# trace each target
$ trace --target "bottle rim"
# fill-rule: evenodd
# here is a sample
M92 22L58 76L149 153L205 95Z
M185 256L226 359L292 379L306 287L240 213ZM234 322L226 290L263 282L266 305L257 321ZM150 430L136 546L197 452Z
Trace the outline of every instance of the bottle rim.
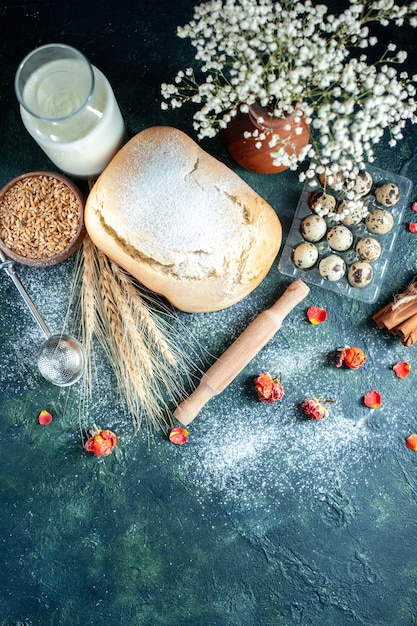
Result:
M56 43L50 43L36 48L26 55L19 65L16 72L14 84L16 97L19 103L25 111L35 118L50 122L58 122L66 120L73 117L84 108L91 98L94 90L95 82L95 78L92 65L84 54L75 48L66 44ZM21 84L24 74L28 69L28 64L37 56L42 55L47 56L47 53L54 49L58 49L72 53L67 58L78 58L84 63L90 78L90 85L87 94L85 98L78 108L70 113L63 116L48 116L38 113L30 108L25 101L23 95L23 88ZM29 75L33 72L28 72L28 77Z

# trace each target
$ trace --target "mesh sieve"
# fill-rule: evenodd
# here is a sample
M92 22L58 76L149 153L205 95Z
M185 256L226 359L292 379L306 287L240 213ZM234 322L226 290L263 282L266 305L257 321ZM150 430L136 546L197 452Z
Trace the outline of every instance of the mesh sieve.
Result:
M65 386L70 385L78 381L83 374L85 362L84 353L80 344L74 337L64 334L56 334L50 336L42 345L38 357L38 367L43 377L50 382L59 386Z

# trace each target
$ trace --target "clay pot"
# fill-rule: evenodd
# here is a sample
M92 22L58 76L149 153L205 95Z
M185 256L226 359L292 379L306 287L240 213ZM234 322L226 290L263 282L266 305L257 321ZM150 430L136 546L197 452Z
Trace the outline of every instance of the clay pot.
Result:
M274 118L270 116L269 112L258 104L254 104L249 109L249 114L238 113L228 125L225 131L225 139L228 150L237 163L246 169L259 173L272 174L288 169L288 166L274 166L271 152L275 151L284 143L286 151L289 155L299 154L300 150L308 144L310 136L310 127L303 119L296 123L294 113L284 118ZM245 133L252 133L257 129L266 135L261 147L257 147L258 138L250 136L245 138ZM268 145L273 135L278 135L281 140L273 149ZM301 134L296 134L295 129L298 125L302 130ZM259 118L263 117L264 122L260 123Z

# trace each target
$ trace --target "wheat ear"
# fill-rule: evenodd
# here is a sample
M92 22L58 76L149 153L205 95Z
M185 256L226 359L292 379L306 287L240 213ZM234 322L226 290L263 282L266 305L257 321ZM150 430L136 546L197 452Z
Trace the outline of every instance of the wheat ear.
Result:
M137 316L137 331L142 333L147 344L153 365L152 374L154 378L154 385L161 385L160 392L162 396L162 388L170 399L175 402L186 393L185 386L181 381L185 374L185 378L191 386L192 382L188 372L191 367L195 369L196 365L187 354L184 346L191 337L188 331L180 321L171 308L159 301L156 307L156 298L139 286L134 279L115 263L111 263L112 269L123 290L123 296L129 303L130 308ZM169 318L170 323L180 324L182 330L180 343L174 337L172 326L167 327L163 320L165 315Z
M118 391L138 430L145 416L148 430L166 430L172 426L172 418L167 401L178 402L185 394L184 385L181 381L183 376L191 383L189 371L191 360L182 346L188 333L181 333L181 343L175 341L173 329L167 322L181 323L173 311L137 284L135 280L97 248L87 235L78 254L73 280L74 286L72 297L77 293L76 314L79 318L79 326L86 355L86 373L84 377L84 398L86 410L82 407L83 414L88 411L88 400L92 395L92 366L96 342L101 346L115 374Z
M131 307L137 315L142 327L148 334L163 357L170 365L175 366L178 364L178 359L169 345L167 340L162 331L158 326L156 319L152 316L151 311L141 296L131 278L116 264L112 262L112 269L114 274L123 288L128 298Z
M86 391L89 397L91 396L92 367L93 341L97 318L96 315L96 300L97 268L95 247L91 240L87 235L83 241L82 252L82 279L80 295L80 305L82 310L81 323L82 340L86 358L86 364L87 370L84 378Z
M155 380L156 370L152 351L147 344L145 336L137 326L135 317L126 298L124 290L112 272L112 268L106 256L98 251L104 324L106 329L105 336L107 341L111 338L109 346L111 354L110 360L113 364L117 363L119 389L125 399L138 427L145 412L148 416L155 427L161 427L161 408L158 404L157 381Z

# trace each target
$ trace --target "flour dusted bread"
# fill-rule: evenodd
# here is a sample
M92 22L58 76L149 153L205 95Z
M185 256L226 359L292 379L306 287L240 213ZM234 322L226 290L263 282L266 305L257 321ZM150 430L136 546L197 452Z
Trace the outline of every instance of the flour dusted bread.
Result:
M280 222L273 209L231 170L204 151L186 134L172 127L151 127L134 136L116 155L94 185L87 199L85 210L85 224L91 239L99 249L151 290L166 297L178 309L188 312L210 312L230 306L243 298L259 285L269 270L280 248L282 234Z

